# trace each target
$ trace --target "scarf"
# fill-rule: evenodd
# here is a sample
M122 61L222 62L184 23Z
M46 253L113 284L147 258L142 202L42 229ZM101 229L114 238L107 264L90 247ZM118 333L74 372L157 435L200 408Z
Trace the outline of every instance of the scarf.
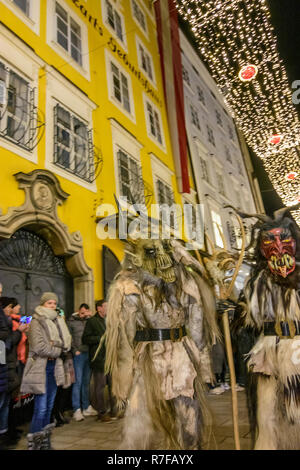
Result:
M46 308L42 306L39 306L35 309L34 318L37 319L46 331L47 335L52 342L55 347L61 347L65 351L70 350L71 346L71 336L65 321L63 317L59 316L56 310Z

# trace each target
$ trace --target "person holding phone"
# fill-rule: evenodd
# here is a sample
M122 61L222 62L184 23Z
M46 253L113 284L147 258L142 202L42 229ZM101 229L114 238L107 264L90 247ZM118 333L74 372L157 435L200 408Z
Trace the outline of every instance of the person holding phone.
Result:
M28 335L29 347L29 353L24 372L21 388L21 393L31 393L35 395L34 408L34 412L30 428L30 432L27 436L28 442L28 450L52 450L51 443L51 434L54 427L54 423L50 423L51 415L58 386L65 386L65 376L62 355L71 349L71 336L63 316L59 315L57 309L58 298L56 294L51 292L47 292L42 295L39 306L35 309L30 326Z
M2 308L4 315L2 318L2 327L5 331L6 362L7 370L7 390L5 395L2 399L2 408L0 421L0 445L4 447L16 444L15 436L11 436L8 429L9 404L12 397L20 385L20 381L16 371L17 357L17 347L20 342L22 335L28 328L28 326L20 323L14 331L11 316L13 308L13 303L14 299L7 297L0 297L0 307Z

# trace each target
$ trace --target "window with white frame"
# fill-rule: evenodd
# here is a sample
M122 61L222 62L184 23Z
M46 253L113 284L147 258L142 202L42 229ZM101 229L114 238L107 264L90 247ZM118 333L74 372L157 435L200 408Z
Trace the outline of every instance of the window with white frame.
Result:
M121 149L118 149L117 153L118 163L119 184L120 192L120 197L127 198L127 202L131 204L145 204L144 184L142 178L141 165L137 162L135 158L131 157L128 153Z
M133 15L144 32L147 34L147 23L146 16L136 0L131 0L132 5Z
M13 0L13 3L19 7L28 17L29 15L29 10L30 4L29 0Z
M198 114L197 110L195 109L193 105L190 106L191 112L191 118L193 125L195 125L200 131L201 129Z
M225 152L226 160L232 164L232 159L230 151L228 147L226 145L225 150Z
M202 174L203 179L207 182L210 183L210 181L208 169L207 163L201 156L200 158L200 163Z
M205 97L203 89L199 86L197 86L197 91L198 99L205 107Z
M154 77L153 70L153 64L151 56L143 45L139 40L137 40L137 44L139 60L140 67L142 68L145 73L149 78L149 79L153 81Z
M213 210L211 210L211 215L213 227L214 234L215 240L216 245L221 248L224 248L224 244L222 239L223 231L222 225L221 218L219 214Z
M219 193L224 196L226 196L224 182L223 177L221 173L216 173L217 182Z
M237 159L237 163L238 171L241 176L243 176L243 171L241 162Z
M157 177L156 184L158 202L159 206L164 204L170 207L174 204L175 204L174 195L172 188L163 181ZM175 224L175 219L174 212L170 212L170 226L174 228Z
M124 30L122 17L120 13L115 9L111 1L107 0L105 0L106 18L106 23L112 28L119 39L123 42L124 42Z
M111 61L110 64L110 68L112 80L112 88L113 96L128 113L131 113L130 97L130 93L129 88L128 79L123 72L119 69L115 63Z
M29 83L21 76L6 66L4 63L0 62L0 136L5 138L19 145L27 150L32 150L31 146L32 140L32 132L34 129L33 115L34 97L34 91L29 87Z
M238 189L235 188L235 195L237 207L240 208L241 206L241 195Z
M18 17L22 22L36 34L39 35L40 33L40 4L43 0L1 0L0 4L4 4L8 9L12 11L14 15Z
M182 66L182 72L183 80L190 86L191 86L190 81L190 79L188 71L184 66L183 64Z
M208 140L214 147L215 145L215 140L213 131L209 125L207 125Z
M229 136L232 141L234 140L234 134L233 129L229 124L228 126L228 130Z
M216 118L217 124L221 127L223 127L223 123L221 114L218 110L214 111L216 112Z
M54 109L54 164L63 169L88 182L92 182L94 177L93 145L92 136L92 132L88 129L88 125L84 121L64 107L57 103Z
M82 50L81 29L79 25L57 1L56 4L56 40L59 45L63 47L74 60L82 67Z
M158 109L151 103L147 100L146 101L146 109L148 128L148 134L152 137L161 145L163 145L163 138L161 120L160 113Z

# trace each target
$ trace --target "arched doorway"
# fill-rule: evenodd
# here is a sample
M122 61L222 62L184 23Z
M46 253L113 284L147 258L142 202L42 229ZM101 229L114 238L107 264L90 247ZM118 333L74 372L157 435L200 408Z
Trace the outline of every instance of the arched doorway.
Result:
M26 229L21 229L16 232L8 239L0 241L0 279L3 285L3 295L17 298L22 307L22 312L28 314L32 314L35 308L39 303L40 298L43 292L49 291L54 292L58 295L59 301L59 305L64 311L67 317L73 312L73 280L66 269L64 257L55 255L49 244L39 235Z

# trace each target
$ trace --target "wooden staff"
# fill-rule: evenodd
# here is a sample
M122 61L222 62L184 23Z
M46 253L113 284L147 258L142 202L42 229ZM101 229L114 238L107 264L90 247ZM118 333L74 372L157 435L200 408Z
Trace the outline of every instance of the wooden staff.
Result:
M228 313L226 310L222 316L224 334L226 351L230 375L231 390L232 396L232 412L234 432L235 449L240 451L240 444L238 420L238 404L236 386L236 379L232 347L229 323ZM240 226L242 237L242 244L239 259L235 267L234 275L227 290L224 286L220 286L219 299L224 301L230 297L237 276L242 263L245 251L245 233L241 218L235 213ZM226 245L225 238L221 235L224 245L224 249L226 249ZM211 239L210 241L213 248L214 249ZM218 228L221 234L219 226Z
M226 310L222 316L222 317L226 349L229 368L230 374L231 390L232 396L232 411L234 431L234 437L236 450L240 450L240 443L238 421L238 403L236 387L236 379L232 347L229 323L228 313ZM240 268L242 264L245 251L245 233L241 218L235 213L239 223L241 231L242 237L242 244L239 259L235 267L235 270L228 289L220 289L220 299L225 300L229 298L231 294L237 276Z

